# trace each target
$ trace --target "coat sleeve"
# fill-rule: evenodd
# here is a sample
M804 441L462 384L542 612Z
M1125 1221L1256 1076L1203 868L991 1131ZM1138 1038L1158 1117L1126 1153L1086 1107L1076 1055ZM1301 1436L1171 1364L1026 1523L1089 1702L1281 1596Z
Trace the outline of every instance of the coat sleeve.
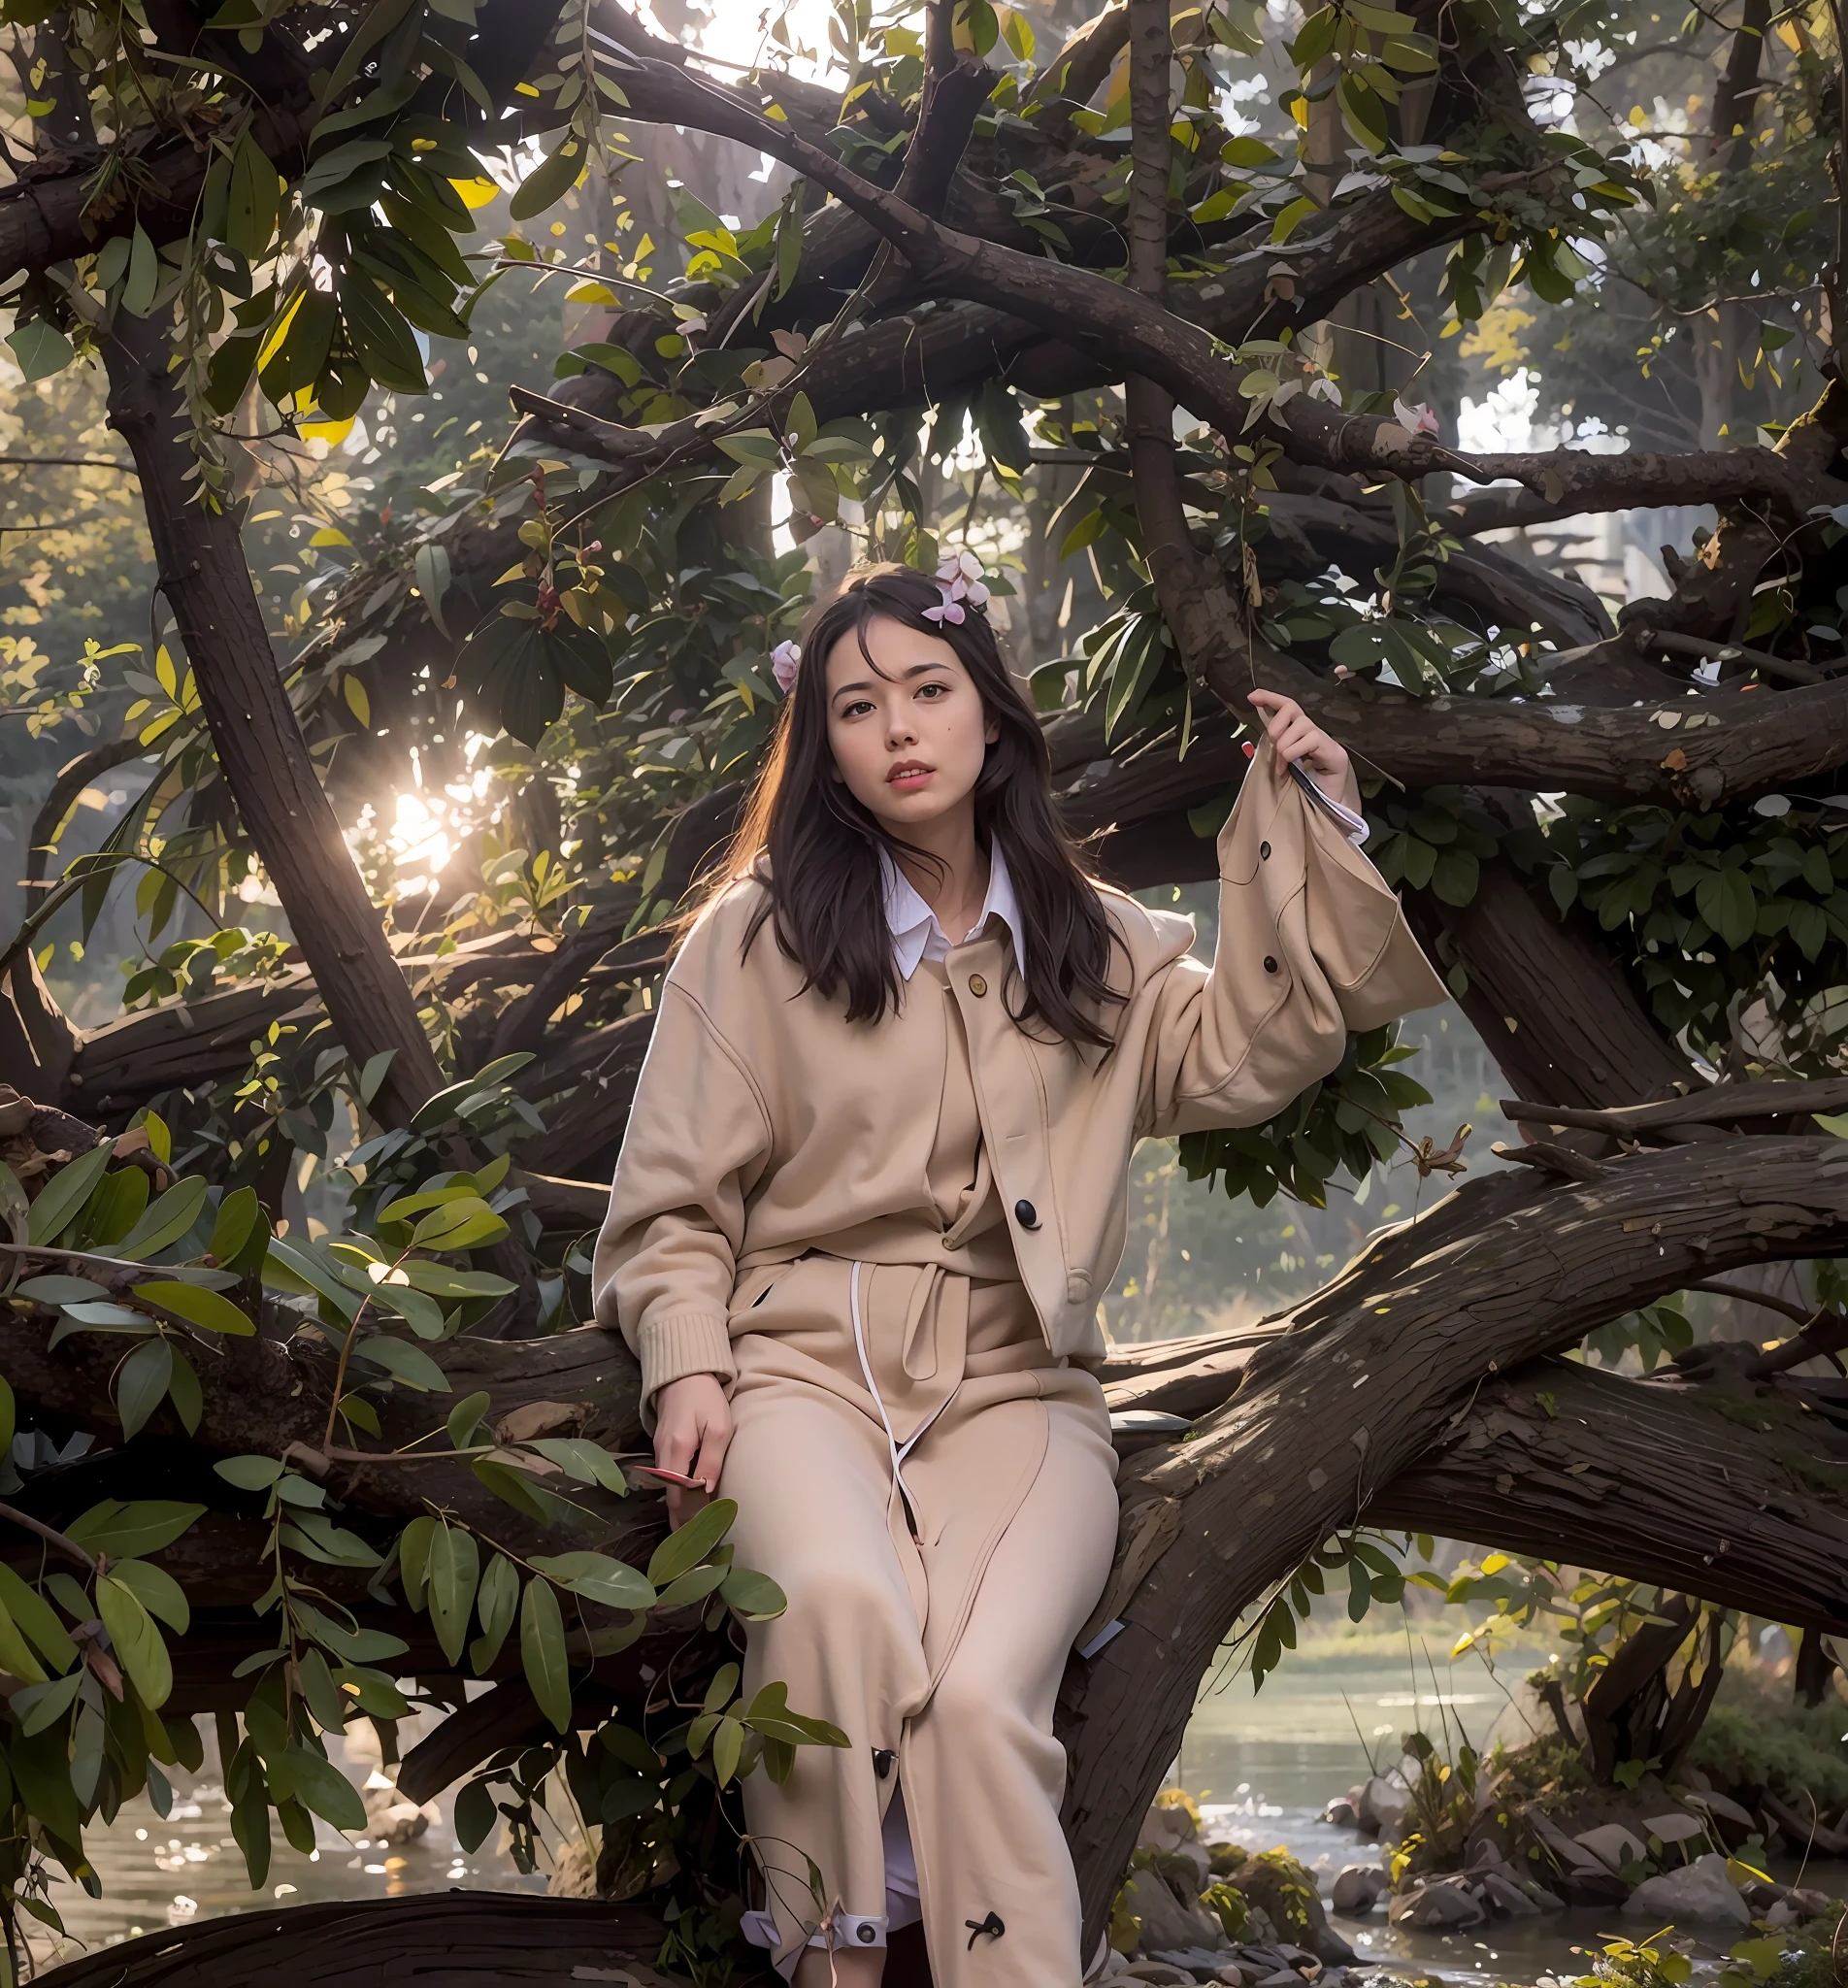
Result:
M670 1381L694 1373L711 1372L729 1383L736 1372L727 1325L748 1198L770 1152L771 1126L760 1091L701 1003L669 975L615 1170L610 1206L594 1252L592 1286L598 1322L618 1328L642 1364L644 1426L653 1427L655 1394Z
M1332 818L1278 771L1267 740L1251 763L1235 808L1219 837L1219 930L1212 967L1184 954L1158 968L1143 996L1150 1008L1138 1036L1142 1058L1138 1132L1162 1136L1213 1127L1261 1125L1341 1061L1349 1034L1448 999L1446 989L1424 956L1390 887Z

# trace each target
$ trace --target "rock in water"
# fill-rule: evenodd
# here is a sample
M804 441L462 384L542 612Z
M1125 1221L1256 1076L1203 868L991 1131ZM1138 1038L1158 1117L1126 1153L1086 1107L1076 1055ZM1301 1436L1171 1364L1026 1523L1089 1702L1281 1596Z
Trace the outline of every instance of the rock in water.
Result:
M1313 1873L1282 1846L1245 1859L1229 1879L1254 1906L1263 1912L1280 1937L1301 1945L1324 1962L1344 1966L1358 1958L1353 1948L1329 1925Z
M1728 1874L1726 1858L1708 1853L1683 1869L1652 1877L1639 1884L1621 1907L1626 1916L1647 1916L1655 1920L1728 1925L1743 1929L1751 1926L1751 1909Z
M1198 1905L1183 1905L1164 1878L1155 1871L1136 1870L1131 1873L1123 1903L1142 1924L1137 1951L1144 1955L1199 1947L1226 1951L1223 1929L1216 1916Z
M414 1841L427 1832L433 1822L441 1819L441 1809L433 1803L420 1806L398 1794L395 1786L366 1787L362 1792L370 1837L380 1844L396 1846Z
M1395 1774L1371 1777L1363 1787L1358 1807L1359 1823L1362 1828L1378 1833L1389 1833L1397 1829L1408 1811L1412 1800L1409 1788Z
M1465 1879L1457 1877L1435 1880L1412 1892L1395 1897L1388 1911L1391 1923L1422 1929L1471 1927L1482 1922L1486 1916L1482 1905Z
M1613 1873L1619 1873L1626 1863L1647 1861L1647 1848L1631 1831L1619 1823L1611 1822L1579 1833L1574 1839L1583 1848L1590 1851Z
M1391 1888L1388 1872L1379 1865L1357 1863L1344 1867L1335 1880L1332 1896L1334 1910L1347 1915L1364 1916L1374 1909L1381 1896Z
M1485 1903L1502 1915L1515 1918L1540 1915L1542 1908L1517 1882L1498 1872L1488 1872L1481 1879Z

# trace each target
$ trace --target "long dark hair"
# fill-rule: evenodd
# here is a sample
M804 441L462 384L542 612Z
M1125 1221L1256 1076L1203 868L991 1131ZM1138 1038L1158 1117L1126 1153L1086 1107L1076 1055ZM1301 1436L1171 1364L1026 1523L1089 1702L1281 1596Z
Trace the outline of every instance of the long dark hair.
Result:
M1008 1006L1017 1022L1038 1022L1069 1044L1107 1048L1112 1040L1101 1024L1106 1006L1119 999L1106 980L1114 936L1093 884L1055 813L1048 750L1034 709L1007 669L987 615L972 608L959 625L925 618L943 597L934 578L901 564L884 564L852 571L833 597L812 610L801 634L803 660L794 690L784 701L762 771L709 898L746 877L760 879L768 894L746 931L745 950L770 919L779 946L826 999L845 989L847 1021L876 1021L901 1004L902 984L890 944L878 851L930 858L891 836L836 775L827 727L826 663L837 643L852 634L872 666L865 630L882 616L948 643L967 670L989 721L999 727L974 788L975 828L985 847L1005 854L1024 923L1025 965Z

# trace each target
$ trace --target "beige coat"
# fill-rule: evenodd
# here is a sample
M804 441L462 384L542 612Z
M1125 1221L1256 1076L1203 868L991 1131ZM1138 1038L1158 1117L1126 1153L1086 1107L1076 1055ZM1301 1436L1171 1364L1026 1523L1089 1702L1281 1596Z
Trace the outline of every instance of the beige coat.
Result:
M1293 781L1276 779L1268 745L1261 747L1218 842L1221 880L1218 946L1211 970L1191 956L1192 923L1106 889L1103 903L1123 943L1112 976L1127 1001L1109 1018L1117 1046L1107 1054L1034 1038L1009 1019L1002 965L987 977L959 952L954 989L974 1059L984 1137L1022 1278L1052 1353L1089 1364L1105 1354L1096 1307L1113 1277L1125 1238L1128 1166L1138 1138L1265 1122L1341 1060L1348 1035L1447 998L1383 878ZM742 939L763 886L746 882L726 893L694 925L668 974L593 1265L597 1316L621 1330L642 1362L644 1405L670 1380L700 1371L733 1378L732 1336L748 1329L754 1271L818 1249L843 1259L966 1268L933 1206L926 1175L937 1124L916 1101L939 1096L940 1073L916 1070L905 1011L851 1028L782 952L768 922L742 957Z

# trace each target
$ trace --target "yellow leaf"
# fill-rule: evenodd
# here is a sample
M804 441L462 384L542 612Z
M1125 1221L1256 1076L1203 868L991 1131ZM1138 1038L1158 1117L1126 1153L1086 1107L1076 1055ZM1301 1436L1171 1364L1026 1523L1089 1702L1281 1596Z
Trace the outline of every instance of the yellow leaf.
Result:
M256 371L261 372L286 340L290 328L304 302L308 292L305 287L296 297L272 329L259 348L256 361Z
M483 177L467 180L452 180L448 182L472 212L490 204L502 191L493 180Z
M307 438L323 440L332 447L344 442L354 426L354 417L348 417L343 420L329 419L304 420L299 425L299 432Z
M314 533L309 543L312 547L319 547L335 546L351 547L351 541L344 532L333 526L323 526Z
M565 301L610 305L613 305L619 301L615 292L606 284L592 281L577 282L567 293Z
M363 726L370 726L370 710L369 699L362 683L353 674L348 673L343 678L342 688L346 704Z

